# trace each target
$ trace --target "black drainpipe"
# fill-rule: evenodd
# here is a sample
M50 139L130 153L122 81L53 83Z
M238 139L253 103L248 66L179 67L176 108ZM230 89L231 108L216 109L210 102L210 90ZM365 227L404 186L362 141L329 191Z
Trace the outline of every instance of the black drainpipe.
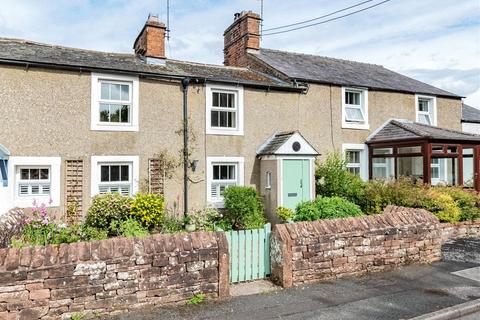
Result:
M188 87L190 82L190 78L185 78L182 80L183 92L183 138L184 142L183 149L183 156L184 182L183 180L184 188L184 215L186 215L188 210L188 103L187 99L188 93Z

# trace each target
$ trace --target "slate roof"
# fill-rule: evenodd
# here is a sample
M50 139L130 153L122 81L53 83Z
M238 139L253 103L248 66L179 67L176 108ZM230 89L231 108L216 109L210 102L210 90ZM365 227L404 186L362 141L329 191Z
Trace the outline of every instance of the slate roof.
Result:
M311 82L315 82L339 85L344 86L358 86L374 89L413 93L429 94L433 95L460 98L460 96L454 94L419 81L387 69L379 65L358 62L338 59L314 55L295 53L262 48L258 53L250 53L251 56L272 67L289 78Z
M471 134L453 130L436 127L406 120L401 120L393 119L382 126L367 139L367 143L386 142L400 140L419 139L440 140L471 141L480 142L480 135Z
M290 83L262 73L257 71L244 68L228 67L217 65L212 65L166 59L165 65L158 65L148 64L134 54L111 53L44 44L25 40L5 38L0 38L0 62L7 63L36 63L51 66L90 69L96 69L104 71L115 71L175 77L192 77L201 78L212 81L225 82L278 87L293 88Z
M462 122L476 123L480 123L480 109L479 109L463 104L462 107Z
M296 133L296 131L285 131L277 133L272 137L271 137L269 141L264 145L262 147L257 153L257 155L271 155L275 153L286 141Z

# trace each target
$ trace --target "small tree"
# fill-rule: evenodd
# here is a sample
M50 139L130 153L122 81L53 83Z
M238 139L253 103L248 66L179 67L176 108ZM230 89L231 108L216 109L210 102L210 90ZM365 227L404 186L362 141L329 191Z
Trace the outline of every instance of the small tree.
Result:
M226 189L224 193L225 205L225 215L224 220L228 221L233 227L235 229L254 229L263 227L265 220L262 202L255 189L251 187L231 186Z
M363 201L364 193L364 184L360 177L353 174L347 170L346 162L340 153L332 153L327 156L326 161L318 166L316 172L316 187L317 195L329 197L337 196L345 198L355 203L359 204Z

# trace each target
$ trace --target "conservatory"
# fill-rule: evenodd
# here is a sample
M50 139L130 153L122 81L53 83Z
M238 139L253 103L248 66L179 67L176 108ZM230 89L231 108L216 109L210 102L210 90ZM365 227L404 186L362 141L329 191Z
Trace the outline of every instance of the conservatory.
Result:
M456 185L480 191L480 135L459 132L404 120L390 120L369 136L366 143L369 149L369 179L391 180L406 177L416 182L432 185Z

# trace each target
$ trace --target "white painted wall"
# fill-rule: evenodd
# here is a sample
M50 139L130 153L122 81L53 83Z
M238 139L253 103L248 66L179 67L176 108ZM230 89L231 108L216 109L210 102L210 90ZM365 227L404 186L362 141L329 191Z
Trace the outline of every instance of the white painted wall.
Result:
M463 132L476 134L480 134L480 124L478 123L462 123L462 128Z

